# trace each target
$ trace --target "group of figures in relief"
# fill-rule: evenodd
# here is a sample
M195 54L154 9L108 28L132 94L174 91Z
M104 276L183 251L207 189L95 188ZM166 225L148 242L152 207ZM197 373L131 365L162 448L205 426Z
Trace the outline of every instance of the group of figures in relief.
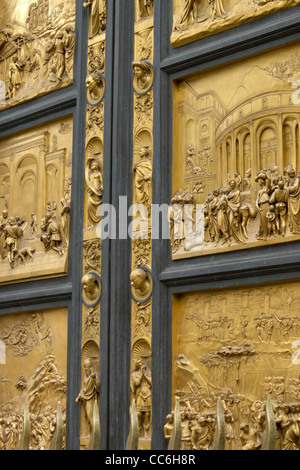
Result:
M37 414L33 413L30 416L31 427L30 444L30 450L50 450L56 428L57 418L57 410L51 406L47 406L44 410ZM18 411L7 414L8 413L0 413L0 450L18 450L23 428L23 413ZM65 426L65 415L64 417L64 428Z
M178 10L174 26L174 31L183 31L195 25L199 26L203 23L209 23L218 22L222 23L228 17L234 16L238 13L242 16L242 11L246 17L249 9L256 11L259 7L269 6L270 4L274 9L280 3L279 0L253 0L246 3L241 2L235 2L235 4L229 8L225 8L226 3L222 0L208 0L204 3L199 0L184 0L183 2L179 2Z
M53 352L54 348L53 333L52 327L46 323L44 314L40 312L30 314L23 318L16 321L5 321L1 328L0 339L5 346L5 350L18 360L26 357L29 359L32 352L39 350L44 350L45 354L38 363L33 372L29 366L13 379L14 370L3 373L0 378L0 394L1 398L0 413L0 450L18 450L23 428L25 402L28 406L30 425L30 450L49 450L55 432L57 419L57 404L61 401L63 420L65 425L66 410L64 405L67 386L66 380L60 370L59 362Z
M225 390L220 396L222 400L222 404L225 422L226 442L225 450L261 450L266 423L266 402L261 400L248 401L245 396L233 394L230 390ZM197 381L189 384L189 397L181 398L181 421L182 433L181 450L211 450L216 428L217 395L207 396L202 392ZM299 382L297 388L297 393L294 397L295 401L287 402L284 397L285 388L284 379L280 378L283 386L272 400L272 405L276 428L276 450L300 450L300 417ZM174 421L174 411L167 416L167 422L164 428L165 439L171 439ZM266 393L270 391L266 386Z
M35 213L32 213L29 221L24 220L17 216L10 216L8 210L4 209L0 218L0 256L3 261L7 260L12 268L22 265L29 261L34 261L34 255L37 249L35 241L43 242L44 252L46 253L52 250L58 253L62 256L69 242L69 225L71 188L71 181L69 181L66 187L64 195L61 201L60 217L57 216L57 205L55 201L47 203L46 213L40 224L40 231L38 228L38 222ZM30 242L26 245L24 239Z
M227 15L225 11L223 0L208 0L209 15L205 16L199 16L198 12L199 0L184 0L184 4L182 8L180 17L179 22L176 26L176 29L186 28L188 24L192 24L202 22L208 20L213 21L218 18L221 19L226 17Z
M30 402L29 406L30 432L30 450L49 450L56 429L57 417L57 410L54 404L49 404L42 403L43 399L42 395L47 389L51 390L52 398L60 400L62 396L66 394L66 381L58 372L54 355L49 355L42 362L38 370L34 375L35 379L34 386L30 387L32 380L27 381L22 374L15 386ZM10 406L9 410L0 411L0 450L18 450L23 428L24 414L22 406ZM63 422L65 427L65 419L66 413L63 407ZM5 378L1 377L1 382L5 382Z
M229 171L228 185L216 188L208 194L203 206L203 213L199 216L204 222L203 237L200 241L196 234L201 233L195 222L199 221L193 195L186 186L183 190L177 191L173 196L170 207L171 237L173 252L177 251L182 247L188 250L189 242L193 248L193 240L203 246L230 246L234 244L245 244L259 240L266 241L279 237L291 236L300 234L300 174L296 173L292 165L287 165L281 175L277 166L259 171L254 179L257 186L253 191L251 177L251 167L247 170L244 178L236 171L232 177ZM192 208L189 212L186 207Z
M267 396L271 402L277 430L276 448L279 450L300 449L300 426L299 335L300 331L298 286L296 282L287 286L285 283L265 286L255 286L239 289L235 288L187 295L181 302L181 316L176 320L180 326L177 331L177 346L179 353L174 362L173 371L175 396L179 398L182 411L183 442L184 449L210 449L214 438L218 398L221 397L226 425L226 450L260 450L265 427L265 412ZM173 415L168 417L168 424L172 424Z
M17 98L22 92L29 91L29 88L42 87L60 82L65 79L72 77L73 57L75 42L75 35L71 27L67 27L64 31L58 32L54 40L50 40L46 43L43 51L39 49L35 48L27 55L23 56L19 50L11 57L8 69L8 83L6 95L7 99Z
M7 258L9 262L11 267L15 267L15 261L21 257L21 254L25 258L25 253L21 253L18 246L18 240L23 236L28 224L23 220L20 219L20 217L8 217L8 210L3 210L1 218L0 233L0 243L1 259L3 260ZM32 251L28 251L28 255L33 259L32 255Z
M62 203L63 207L60 213L61 219L57 218L56 211L57 208L55 200L52 203L48 202L45 217L42 219L40 227L42 232L41 235L41 240L44 246L44 250L46 253L52 250L56 251L62 256L64 253L64 248L68 245L69 227L70 201L63 198ZM70 191L68 195L70 197Z
M299 315L293 315L290 313L276 312L278 313L269 313L263 312L254 316L252 320L245 309L241 311L238 317L220 314L216 317L204 318L200 315L194 312L187 315L186 319L192 322L197 326L198 336L198 344L217 342L225 342L233 339L237 333L241 339L247 339L256 343L271 342L277 344L288 343L299 338L300 332L300 320Z
M32 31L47 24L48 19L49 15L49 0L38 0L38 2L33 2L35 3L30 4L26 21L29 30Z
M259 185L254 205L249 200L249 186L242 188L242 178L237 172L229 182L229 187L217 188L207 197L204 210L205 230L205 241L210 242L231 244L231 242L246 243L248 239L248 224L250 218L259 218L259 227L255 239L265 241L270 238L280 236L285 237L289 228L290 234L296 235L300 233L300 175L296 173L292 166L288 165L285 169L283 175L279 174L277 167L260 170L255 177L255 182ZM244 185L250 185L250 168L244 180Z
M36 2L29 4L26 21L22 24L16 23L9 23L0 27L0 75L1 83L5 85L5 91L0 104L5 104L5 100L9 101L13 99L23 99L53 87L59 87L65 80L68 84L73 77L73 67L75 43L75 13L73 1L69 0L55 7L50 0L40 0Z

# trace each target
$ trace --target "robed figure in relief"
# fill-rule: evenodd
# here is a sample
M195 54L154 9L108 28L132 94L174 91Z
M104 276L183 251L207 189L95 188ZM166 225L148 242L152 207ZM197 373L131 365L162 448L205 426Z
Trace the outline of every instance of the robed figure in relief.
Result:
M150 210L151 192L152 170L152 165L149 151L149 147L143 147L140 151L140 159L133 167L134 182L135 186L136 199L136 203Z
M88 197L87 204L88 226L93 227L95 226L100 222L101 216L96 213L102 201L103 189L103 180L99 162L93 159L92 159L89 165L87 165L86 172L86 180Z
M196 12L197 4L197 0L185 0L182 12L182 17L180 23L182 24L186 22L190 14L191 12L194 20L196 19Z
M300 179L293 168L286 170L289 177L289 184L287 189L289 196L288 202L289 216L289 223L290 229L293 234L297 234L300 233Z
M149 433L151 422L151 396L152 382L151 373L145 362L141 359L138 359L135 364L135 368L132 374L132 390L134 394L136 401L136 406L137 410L138 422L140 431L143 425L143 433L145 438L149 438Z
M92 366L92 362L90 358L87 358L84 362L85 375L82 388L77 398L76 397L76 402L84 405L85 411L85 415L90 428L92 431L93 416L94 406L95 402L98 402L98 397L100 389L100 381L98 375Z
M92 38L100 32L100 9L99 0L85 0L83 4L85 8L86 7L90 7L90 12L89 31L89 37Z

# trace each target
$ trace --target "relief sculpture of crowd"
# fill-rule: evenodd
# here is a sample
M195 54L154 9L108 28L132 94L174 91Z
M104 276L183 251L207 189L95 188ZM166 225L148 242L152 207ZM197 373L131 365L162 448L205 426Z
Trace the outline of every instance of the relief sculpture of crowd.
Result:
M197 214L194 193L185 188L176 192L171 200L170 211L171 241L174 254L182 247L187 251L192 248L227 247L234 245L245 245L259 241L265 242L278 240L282 241L287 236L300 235L300 175L296 173L292 165L287 165L281 175L277 166L270 168L263 169L256 174L252 184L251 177L251 169L248 169L244 178L236 171L232 178L229 173L228 184L214 189L208 194L203 205L203 212Z

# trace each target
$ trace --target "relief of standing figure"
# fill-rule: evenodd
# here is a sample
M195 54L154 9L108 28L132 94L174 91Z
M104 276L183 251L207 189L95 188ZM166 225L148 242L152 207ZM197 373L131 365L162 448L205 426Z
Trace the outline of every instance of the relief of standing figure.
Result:
M139 429L143 429L143 435L145 439L149 438L150 429L151 421L151 393L152 385L151 372L142 359L138 359L135 364L135 368L132 374L132 389L136 402L136 406L138 419Z
M267 215L269 211L269 194L270 188L268 175L264 172L259 172L255 179L255 180L259 185L260 188L257 195L256 202L256 206L259 212L259 230L256 236L257 239L266 241L268 234L268 220Z
M27 222L22 222L18 223L16 217L9 217L6 225L4 229L4 234L5 242L7 249L7 254L8 260L12 268L14 265L15 257L18 251L18 239L24 235L24 232L27 226Z
M152 167L149 149L149 147L142 147L140 150L140 160L134 164L132 169L134 177L135 188L136 198L136 203L141 205L141 219L146 220L148 215L144 209L150 210L151 193L152 175Z
M210 13L211 15L210 20L213 21L216 19L220 19L228 17L227 16L227 15L224 8L223 1L221 0L208 0L210 9Z
M9 93L9 98L15 98L18 91L22 84L21 72L25 64L18 62L18 56L13 56L12 61L9 66L9 70L8 74L9 80L9 88L8 95Z
M180 22L180 24L183 24L187 22L190 16L191 16L191 20L193 24L196 20L197 14L197 0L185 0L184 3L184 5L182 9L182 14Z
M94 403L99 401L98 400L100 388L100 380L97 374L92 365L92 362L90 358L87 358L84 362L85 375L82 388L77 398L76 397L76 402L84 405L85 412L85 416L89 426L91 432L92 430Z

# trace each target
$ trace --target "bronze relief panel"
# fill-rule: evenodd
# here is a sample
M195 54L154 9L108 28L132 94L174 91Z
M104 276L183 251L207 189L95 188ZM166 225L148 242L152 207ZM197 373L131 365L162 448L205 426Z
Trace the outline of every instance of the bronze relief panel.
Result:
M226 450L261 450L263 432L265 428L266 398L270 395L277 431L276 450L298 450L300 399L299 365L300 301L298 280L287 283L281 283L189 293L174 297L173 316L173 394L179 398L180 402L182 422L182 450L207 450L211 448L215 431L217 403L221 397L225 417L226 435ZM172 415L168 417L170 426L172 419Z
M171 43L173 47L178 47L205 37L222 32L245 23L255 20L279 11L299 5L299 0L252 0L248 1L242 0L208 0L204 2L197 0L173 0L173 26L171 38Z
M30 425L30 442L29 449L34 450L50 450L56 429L56 424L58 404L60 404L63 420L63 428L65 428L66 414L67 366L67 308L61 308L42 311L25 312L6 315L2 315L0 319L0 417L1 423L0 450L18 450L23 429L23 421L24 409L28 406Z
M300 163L299 130L300 118L299 83L300 61L297 43L258 55L186 78L174 84L174 107L173 196L169 211L173 259L241 249L300 240Z
M4 1L4 5L0 12L0 110L18 104L72 84L73 80L73 70L75 43L75 0L67 0L63 2L56 0L39 0L35 2L28 0L13 0L9 2Z
M66 117L59 120L1 139L0 164L0 208L1 212L0 239L0 258L1 270L0 283L6 283L65 274L67 269L69 242L69 230L71 203L72 151L73 128L72 117Z

